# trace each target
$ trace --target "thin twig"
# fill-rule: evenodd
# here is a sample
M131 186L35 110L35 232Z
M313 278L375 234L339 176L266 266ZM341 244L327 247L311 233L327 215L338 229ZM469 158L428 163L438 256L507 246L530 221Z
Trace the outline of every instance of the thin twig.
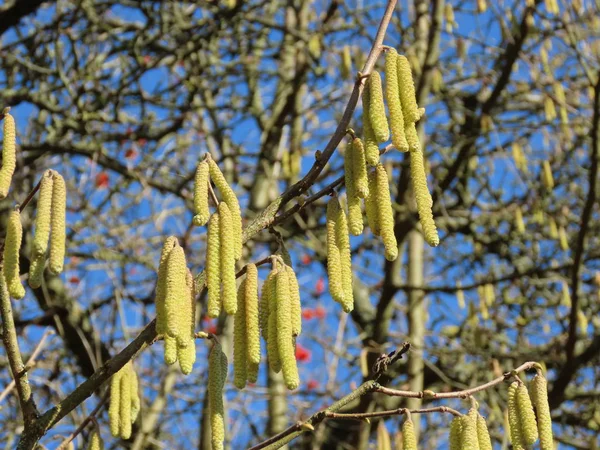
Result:
M108 389L102 397L99 402L94 409L69 436L64 440L61 443L56 450L65 450L70 442L74 440L83 430L89 422L93 422L97 425L96 419L96 415L101 411L101 409L105 404L108 398Z

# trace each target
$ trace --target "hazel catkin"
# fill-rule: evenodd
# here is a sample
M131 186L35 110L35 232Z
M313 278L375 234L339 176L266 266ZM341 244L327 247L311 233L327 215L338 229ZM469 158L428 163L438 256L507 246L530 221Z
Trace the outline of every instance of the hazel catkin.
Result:
M164 337L164 360L167 365L172 365L177 361L178 355L178 347L176 339L165 334Z
M52 171L49 170L44 173L42 177L39 193L35 225L35 230L32 248L32 257L45 255L47 251L50 233L52 205L52 198L53 182Z
M214 212L211 217L208 225L207 238L206 270L207 274L207 288L208 292L207 311L208 316L212 318L217 318L221 311L222 302L221 295L221 268L220 245L220 221L219 212Z
M327 205L326 219L327 223L327 267L329 282L329 290L333 299L340 304L344 302L344 290L341 254L338 244L337 238L336 223L340 206L337 198L332 196Z
M405 126L400 97L398 80L397 61L398 55L396 49L389 49L386 54L385 61L385 67L386 89L385 94L390 116L390 123L392 142L395 148L400 151L405 152L409 150L408 143L405 134Z
M363 222L360 201L357 191L357 187L355 173L355 167L354 160L360 156L356 154L354 143L351 143L346 150L344 160L344 169L348 208L349 222L349 228L351 233L356 236L361 234L363 230ZM368 178L367 181L367 194L368 192ZM362 157L364 161L364 150Z
M104 448L104 444L99 431L97 427L94 427L90 434L88 447L88 450L103 450Z
M209 361L208 389L211 430L212 450L222 450L225 433L224 413L223 394L223 390L227 376L227 359L222 350L221 345L215 342L210 350Z
M112 375L111 380L110 401L108 414L109 414L110 431L113 436L116 437L120 435L120 412L121 408L120 403L121 396L120 395L120 391L121 379L124 374L120 371Z
M3 135L2 166L0 169L0 200L1 200L7 197L16 165L16 130L14 118L9 112L11 108L5 108L3 112L4 116Z
M462 441L461 448L464 450L479 450L478 437L477 432L476 411L473 409L471 409L468 414L461 416L462 426Z
M218 207L220 220L220 235L223 239L220 239L220 265L222 282L223 286L222 299L223 308L227 314L234 315L237 309L236 294L235 247L235 240L230 237L234 236L232 215L227 203L221 202Z
M40 288L43 280L43 276L46 262L45 255L41 255L39 256L34 256L31 261L30 265L29 274L29 279L28 281L29 285L32 289L36 289Z
M537 421L537 425L540 442L540 450L554 450L554 445L551 416L548 399L547 381L543 375L537 374L533 379L531 383L532 389L532 398L536 413Z
M398 75L399 91L402 107L403 116L405 123L409 124L417 122L421 115L416 100L415 89L410 64L407 58L403 55L400 55L396 58Z
M119 423L120 437L123 439L128 439L131 435L131 427L132 421L131 415L132 397L130 375L129 371L125 370L120 380L120 401L119 399L120 411ZM126 365L122 370L124 370Z
M191 374L196 358L196 352L195 341L193 337L189 337L187 345L183 346L179 345L176 345L177 351L177 359L179 360L179 364L181 372L185 375Z
M510 436L513 449L518 450L524 450L525 448L520 420L520 415L517 400L518 382L514 382L509 386L508 393L508 418L510 430Z
M288 271L282 269L278 272L276 284L277 313L277 346L281 363L284 381L288 389L292 390L297 388L299 384L299 378L295 355L295 352L292 332L289 276Z
M545 160L544 159L542 166L542 179L544 186L546 190L551 191L554 187L554 181L551 167L549 161Z
M388 124L385 112L385 107L383 97L383 93L381 77L377 71L373 71L370 75L367 82L369 85L369 116L371 125L377 142L380 143L387 141L389 138L389 131Z
M394 218L391 201L389 187L388 176L384 166L379 163L376 168L376 180L377 186L376 195L376 199L378 223L380 229L380 233L385 247L385 256L388 261L393 261L397 258L398 252L398 248L394 230Z
M353 288L353 280L351 256L351 250L348 232L348 227L346 215L342 207L337 209L336 226L336 230L335 228L337 247L340 254L340 258L342 274L342 284L344 295L341 305L345 312L349 313L354 309Z
M434 247L439 244L439 238L436 226L433 217L432 211L433 201L427 185L427 181L422 152L411 152L410 157L411 175L418 213L424 236L426 241L430 246Z
M177 344L185 346L189 337L189 326L186 320L189 309L189 291L187 287L186 278L187 271L184 251L181 246L175 245L171 251L168 258L165 298L166 332L168 335L177 339Z
M267 338L267 349L268 361L270 369L277 373L281 372L281 360L278 347L278 327L277 314L278 304L277 299L277 286L279 279L279 272L281 269L277 268L272 271L274 274L273 279L269 284L270 291L268 295L269 301L269 310Z
M285 269L288 273L289 287L290 305L292 329L292 335L295 337L300 335L302 327L301 304L301 299L298 281L295 273L292 267L286 265Z
M402 441L404 450L417 450L417 444L413 420L409 418L405 420L402 426Z
M22 241L22 236L23 232L20 214L19 210L15 210L10 213L8 220L6 236L3 255L4 261L4 275L10 296L16 299L22 299L25 295L25 290L21 282L19 273L20 265L20 259L19 255Z
M57 172L53 171L52 205L51 218L50 254L49 261L49 269L55 275L59 274L63 271L66 245L66 185L63 177Z
M493 448L491 440L485 418L478 413L477 414L477 435L479 447L479 450L492 450Z
M355 190L357 196L363 199L367 197L369 192L367 172L364 144L360 138L355 137L349 147L350 152L352 156L351 161L353 183Z
M449 450L462 450L462 444L463 424L461 416L455 416L450 424L449 439Z
M370 171L368 174L369 190L369 194L365 200L365 208L367 219L368 224L374 236L380 236L380 231L378 214L377 201L379 195L377 191L377 180L376 171Z
M370 165L374 166L378 163L380 158L379 151L379 147L372 126L370 116L370 89L368 81L365 85L362 96L363 111L362 115L363 121L363 128L366 162Z
M247 377L249 382L255 382L261 357L260 344L259 315L258 292L258 272L255 264L248 264L246 274L244 296L245 310L246 332L247 341L246 345L247 353Z
M246 287L246 280L243 280L238 289L237 294L237 310L234 317L234 336L233 341L234 345L233 352L234 378L234 384L239 390L245 387L247 379L247 338L246 315L245 293Z
M527 445L532 445L538 438L538 433L535 415L529 394L526 386L522 383L518 385L516 397L518 409L520 426L521 426L523 444Z
M259 309L259 320L262 338L266 341L268 340L268 331L269 311L270 299L271 285L274 280L275 274L272 270L268 275L263 284L262 289L260 302Z
M178 242L176 236L169 236L163 244L159 263L155 298L156 316L156 330L157 334L166 334L166 319L165 306L166 284L167 276L168 256L173 248Z
M209 178L209 163L205 160L198 165L195 175L194 188L194 194L193 198L194 204L194 211L195 215L193 219L194 226L203 226L208 222L210 215L208 201L208 189L210 181Z

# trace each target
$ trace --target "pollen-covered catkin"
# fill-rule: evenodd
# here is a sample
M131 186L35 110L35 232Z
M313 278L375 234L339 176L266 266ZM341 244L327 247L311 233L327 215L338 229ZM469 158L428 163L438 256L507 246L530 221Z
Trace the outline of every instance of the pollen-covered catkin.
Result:
M165 304L166 286L167 274L168 258L171 251L178 242L176 236L170 236L165 241L162 248L159 265L157 273L157 281L155 298L156 316L156 330L157 334L166 334L166 321Z
M341 257L341 253L338 247L336 227L336 222L340 206L337 197L332 197L327 204L327 211L326 215L327 225L327 267L329 282L329 290L332 297L335 301L341 304L344 300L344 293Z
M167 365L172 365L177 361L178 355L178 348L176 339L165 334L164 337L164 360Z
M46 171L42 177L37 206L37 211L35 225L35 230L32 248L32 257L45 255L47 251L49 239L51 223L52 200L53 180L52 171Z
M535 415L529 394L527 388L524 384L520 384L517 389L517 403L519 415L519 419L522 433L522 437L524 445L532 445L538 438L538 433Z
M540 450L553 450L554 448L552 425L548 398L547 385L547 381L543 375L537 374L532 381L532 399L535 407L537 420L537 425L540 441Z
M220 220L219 213L217 212L212 214L209 222L207 236L207 251L206 260L207 282L208 297L207 306L207 313L210 318L217 318L220 314L222 305L221 290L221 268L220 245Z
M394 261L398 255L398 247L394 232L394 218L389 188L388 176L384 166L379 163L376 168L376 178L377 188L376 193L377 197L376 199L378 219L378 223L380 228L380 232L385 248L385 256L387 260Z
M266 341L268 340L269 307L270 303L270 299L271 285L275 278L275 272L271 271L267 276L264 283L263 283L259 308L259 319L262 338Z
M233 190L227 182L223 174L214 160L209 160L209 167L210 177L220 192L231 213L232 221L231 235L233 240L233 247L235 260L240 259L242 254L242 223L241 212L238 199Z
M403 423L402 428L402 441L404 450L417 450L416 434L415 436L414 424L410 418Z
M479 447L480 450L492 450L493 448L491 440L485 418L478 413L477 414L477 435Z
M352 175L354 182L355 191L357 196L363 199L367 197L369 192L367 172L364 144L360 138L355 137L349 147L352 155L351 161L352 169Z
M356 188L355 167L354 161L358 156L355 151L354 143L351 143L346 149L344 161L345 175L345 182L346 186L349 220L349 227L352 234L356 236L361 234L363 230L363 222L360 201ZM364 150L362 157L364 161ZM367 181L367 192L368 190L368 179Z
M386 99L390 115L390 123L392 142L395 148L400 151L405 152L409 149L405 134L405 126L400 98L398 80L397 61L398 55L396 49L389 49L386 54L385 63L385 75L386 81L385 89Z
M225 312L230 315L234 315L237 309L236 294L235 247L235 241L229 236L234 236L232 215L229 207L226 202L221 202L218 207L220 219L220 235L222 238L220 241L221 275L223 286L222 301Z
M277 306L277 346L282 368L284 381L288 389L296 389L299 385L299 378L295 355L294 343L292 334L290 289L289 276L288 271L284 268L278 272L276 286Z
M46 260L45 255L41 255L39 256L34 256L31 261L29 272L29 279L28 281L29 285L32 289L36 289L40 287L42 283Z
M462 423L462 441L461 448L464 450L479 450L477 430L476 416L477 412L473 409L471 409L468 414L461 417Z
M196 354L195 341L193 337L190 338L188 338L188 344L185 346L177 346L177 358L179 361L181 372L185 375L191 374L196 358Z
M134 369L133 364L130 363L130 376L129 378L131 386L131 420L133 424L136 420L141 408L141 403L139 385L138 386L139 380L137 374Z
M25 290L21 282L19 274L20 263L20 259L19 255L22 241L23 230L19 210L15 210L10 213L8 220L6 237L4 245L4 275L10 296L16 299L22 299L25 295Z
M16 131L15 122L13 116L9 114L9 110L8 108L4 110L3 140L2 159L2 166L0 169L0 200L4 199L8 194L16 165Z
M449 439L449 450L462 450L462 443L463 425L461 416L455 416L450 424Z
M377 71L373 71L370 75L367 83L369 83L369 112L370 122L376 139L378 143L386 142L389 138L389 130L385 110L381 77Z
M63 271L65 254L66 242L66 185L63 177L57 172L53 170L52 210L51 219L50 253L49 262L49 268L52 273L59 274Z
M189 290L187 289L186 278L187 271L184 251L181 246L175 245L168 256L165 299L166 332L169 336L177 339L178 345L187 345L187 339L189 339L189 326L182 313L187 309L185 303L189 303Z
M420 141L416 127L414 123L407 123L405 126L405 134L409 150L412 152L421 152L421 148Z
M397 60L398 81L399 85L399 92L402 106L402 110L405 123L409 124L417 122L421 115L417 105L414 84L410 64L407 58L403 55L399 55L396 60Z
M195 215L193 219L194 226L203 226L208 222L210 215L208 201L208 189L210 181L209 178L209 166L207 161L202 161L198 166L195 174L194 191L194 195L193 199L194 203L194 211Z
M434 247L439 244L439 238L436 226L433 218L432 209L433 201L427 185L427 181L422 152L411 152L410 157L411 175L418 213L424 236L426 241L430 246Z
M273 274L273 278L269 285L269 295L268 293L269 305L268 327L267 336L267 350L269 367L278 374L281 370L281 360L279 354L278 346L277 313L277 290L278 276L280 269L275 269L270 272Z
M517 394L519 383L514 381L509 387L508 392L508 415L510 430L510 436L513 449L517 450L521 450L525 449L525 444L523 438L519 409L517 399Z
M380 157L379 152L379 147L372 126L370 116L370 90L368 81L365 85L362 96L363 111L362 115L363 121L363 128L366 162L370 165L376 165L379 161Z
M353 288L353 280L351 254L351 250L348 232L348 226L345 212L341 206L338 210L336 220L336 236L337 248L339 249L342 273L342 284L344 295L341 304L344 311L348 313L354 309Z
M120 392L121 379L124 374L120 371L112 375L111 383L109 413L110 430L112 435L117 438L120 434L120 409L121 411L120 401L121 397Z
M379 195L377 191L377 178L376 171L371 171L368 173L369 189L369 194L365 200L365 207L368 225L372 232L374 236L379 236L380 232L377 203L377 199Z
M209 359L209 366L208 387L212 449L215 450L222 450L225 432L223 394L223 389L227 375L227 359L222 350L221 345L215 342L210 352Z
M248 264L247 269L245 283L245 309L246 331L247 341L246 345L247 353L247 378L249 382L255 382L257 377L261 357L260 344L259 315L258 292L258 272L255 264Z
M288 272L289 286L290 306L291 310L292 336L298 336L301 334L302 323L301 308L301 301L298 281L295 273L292 267L286 265L285 270Z
M97 427L94 427L90 435L89 441L88 450L103 450L104 448L104 444L98 429Z
M245 295L246 285L246 280L242 280L237 292L237 310L234 317L234 345L233 354L234 376L234 384L238 389L242 389L246 386L247 374L247 338L246 315Z
M129 439L131 435L131 428L132 420L131 415L132 397L130 375L131 377L130 371L125 370L125 366L122 370L123 374L120 381L120 437L123 439Z
M551 191L554 187L554 181L551 167L549 161L545 160L544 159L542 166L542 179L544 186L546 190Z

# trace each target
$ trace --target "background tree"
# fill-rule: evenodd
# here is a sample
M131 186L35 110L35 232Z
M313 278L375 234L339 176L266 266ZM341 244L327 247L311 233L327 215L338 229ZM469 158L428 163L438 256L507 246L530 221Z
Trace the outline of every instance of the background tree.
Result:
M441 245L433 250L424 245L409 183L408 157L392 150L383 158L391 174L396 219L395 232L401 255L395 262L384 261L382 245L368 232L351 240L355 273L355 309L349 317L326 295L324 215L326 196L304 206L301 202L335 182L343 174L343 159L337 150L328 162L319 158L342 138L335 128L351 118L342 114L346 105L357 104L355 73L363 67L386 5L382 2L312 2L303 0L231 2L137 2L84 0L79 2L14 2L0 10L0 104L14 107L20 151L10 196L0 204L3 224L15 203L25 198L48 167L60 171L68 183L68 258L65 276L46 276L43 285L13 307L18 336L26 357L42 342L28 375L40 411L57 403L131 341L153 319L157 261L164 238L173 233L181 239L194 275L205 265L205 231L192 225L192 187L195 168L202 154L209 151L235 189L245 214L245 261L256 261L287 248L301 283L305 332L297 345L302 388L287 394L278 375L261 371L258 383L242 392L227 384L229 439L235 449L256 444L344 395L370 376L377 357L409 340L413 348L405 363L394 364L378 382L415 391L457 389L479 385L529 360L543 361L548 369L556 439L572 449L598 446L600 325L599 317L598 164L600 149L599 5L591 1L401 1L395 9L384 43L407 55L413 67L419 105L427 109L418 127L428 160ZM208 448L205 407L207 346L198 345L198 364L187 378L162 363L162 343L146 349L136 363L143 394L142 412L129 441L109 444L129 448ZM367 423L329 420L294 442L300 448L367 448L377 437L378 420ZM106 429L105 384L49 431L41 443L52 449L91 415ZM507 445L504 421L506 389L491 389L479 394L495 442ZM0 440L10 449L20 437L22 422L17 397L7 389L2 396ZM435 414L415 420L421 441L430 449L445 445L448 417ZM371 393L351 404L351 411L366 412L421 404ZM206 295L200 295L200 329L217 333L227 350L233 328L231 319L204 320ZM25 237L21 273L27 273L33 208L24 210ZM361 135L361 119L357 110L348 124ZM1 381L7 387L12 379L4 357ZM352 68L348 76L342 62L345 50L351 54ZM384 422L393 435L399 428L396 416ZM545 161L551 168L553 187L542 171ZM79 445L88 438L88 429L76 439ZM374 68L384 69L381 57Z

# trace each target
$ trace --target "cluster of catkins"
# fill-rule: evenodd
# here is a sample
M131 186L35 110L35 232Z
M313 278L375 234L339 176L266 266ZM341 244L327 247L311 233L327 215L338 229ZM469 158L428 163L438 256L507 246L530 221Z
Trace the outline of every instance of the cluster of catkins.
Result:
M111 434L115 437L120 437L127 440L131 437L132 425L135 421L140 410L140 401L137 375L130 361L112 376L111 383L109 413L109 418Z
M49 270L56 275L63 271L66 245L66 186L63 178L57 171L49 170L44 173L40 182L39 195L32 248L29 278L29 285L35 289L41 286L47 255L49 247ZM14 299L22 299L25 295L25 290L21 282L19 273L20 263L20 251L22 242L23 232L20 211L19 207L9 214L3 257L4 263L4 275L9 293ZM15 166L15 157L16 139L14 118L5 111L4 122L3 157L3 165L0 171L0 199L5 198L10 186Z

